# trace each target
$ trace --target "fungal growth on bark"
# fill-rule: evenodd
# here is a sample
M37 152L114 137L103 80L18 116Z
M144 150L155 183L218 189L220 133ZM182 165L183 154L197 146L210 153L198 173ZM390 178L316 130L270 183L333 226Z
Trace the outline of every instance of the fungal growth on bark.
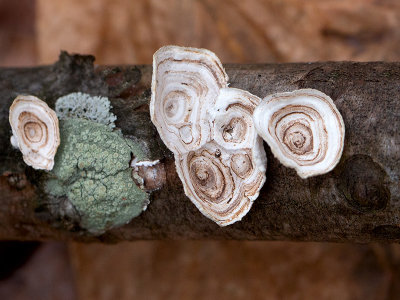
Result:
M52 170L54 163L54 157L60 144L59 125L57 117L54 111L43 101L33 96L19 95L14 101L10 108L9 119L13 134L11 138L12 145L20 150L23 155L24 162L36 169Z
M158 50L153 57L152 96L150 106L150 112L152 121L156 126L163 141L170 150L179 155L197 149L210 140L210 125L207 115L207 110L213 106L221 88L227 87L228 78L219 60L214 53L204 49L187 48L175 46L166 46Z
M265 166L256 163L254 156L254 152L250 149L227 150L214 142L210 142L205 145L196 151L192 151L176 158L176 165L178 174L183 183L185 193L203 214L221 226L225 226L241 220L251 208L253 202L258 196L260 190L265 181Z
M258 135L254 125L252 117L255 107L260 103L261 99L249 92L234 88L225 88L220 90L220 93L213 108L210 112L211 119L213 123L213 139L222 146L227 149L253 148L257 141L262 145L262 141L258 137Z
M185 193L203 214L221 226L225 226L241 220L251 207L265 181L266 157L262 144L262 139L257 135L252 116L254 110L261 100L257 97L245 91L228 87L228 78L218 58L209 50L168 46L162 48L155 53L153 63L152 99L150 106L152 120L166 146L174 153L177 172L183 184Z
M320 91L312 89L303 89L292 92L278 93L265 97L254 113L254 121L257 131L270 146L273 153L284 165L295 169L300 177L305 178L326 173L332 170L340 160L344 144L345 129L343 120L341 115L330 97Z

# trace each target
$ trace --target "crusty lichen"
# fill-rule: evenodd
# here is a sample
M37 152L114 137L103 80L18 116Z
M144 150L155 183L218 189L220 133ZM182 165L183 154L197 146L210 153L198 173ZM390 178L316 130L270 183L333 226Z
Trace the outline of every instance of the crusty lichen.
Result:
M111 130L108 126L83 119L69 119L60 122L61 144L55 158L55 165L52 171L53 178L49 179L46 185L47 192L54 196L66 196L78 212L80 216L80 226L95 234L99 234L110 228L125 224L141 213L148 203L149 195L138 187L131 178L131 169L129 165L132 155L139 161L145 159L145 154L140 147L130 140L126 139L120 134Z

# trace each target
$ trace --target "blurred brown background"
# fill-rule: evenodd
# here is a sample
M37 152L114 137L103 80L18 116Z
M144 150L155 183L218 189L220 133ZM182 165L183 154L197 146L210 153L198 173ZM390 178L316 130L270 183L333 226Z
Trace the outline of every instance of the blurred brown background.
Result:
M162 45L173 44L207 48L215 52L223 62L248 63L332 60L400 60L400 2L395 0L283 0L224 0L220 1L204 0L113 0L57 0L0 0L0 66L30 66L53 63L61 50L95 55L97 64L136 64L151 63L152 54ZM400 299L400 248L396 245L357 245L313 243L209 241L141 241L116 245L45 243L0 243L0 299L260 299Z

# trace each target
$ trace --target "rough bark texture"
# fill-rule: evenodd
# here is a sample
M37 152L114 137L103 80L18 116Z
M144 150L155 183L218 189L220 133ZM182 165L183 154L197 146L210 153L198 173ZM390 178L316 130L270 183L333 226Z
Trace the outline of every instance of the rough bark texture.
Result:
M175 170L172 154L165 148L149 118L148 105L150 97L151 66L94 67L92 56L71 56L63 52L58 62L51 66L21 69L0 69L0 142L3 146L0 156L0 239L36 240L52 239L111 242L140 239L218 239L340 241L363 242L377 241L400 242L400 169L400 63L366 63L336 62L248 65L227 65L226 70L230 78L231 87L241 88L262 97L272 93L304 88L315 88L331 96L343 116L346 127L345 147L342 158L338 166L328 174L304 180L297 176L295 171L280 164L265 145L268 158L267 181L249 213L241 222L222 228L203 216L183 193L183 189ZM35 171L24 164L20 153L11 147L9 140L11 132L8 122L8 109L15 97L22 93L33 94L46 101L53 107L56 99L63 95L77 91L109 97L118 118L116 124L126 136L133 136L148 143L154 159L161 159L167 173L166 185L152 194L152 200L146 211L125 226L111 230L100 236L94 236L62 217L63 201L52 201L42 190L43 172Z

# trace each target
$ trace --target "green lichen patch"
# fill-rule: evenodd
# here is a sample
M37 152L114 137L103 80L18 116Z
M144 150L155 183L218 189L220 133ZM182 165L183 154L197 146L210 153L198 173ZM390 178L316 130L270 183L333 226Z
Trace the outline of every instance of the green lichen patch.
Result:
M131 170L129 163L133 154L139 161L145 159L145 154L139 146L130 140L126 139L120 134L111 130L108 126L83 119L69 119L60 122L61 143L55 158L55 165L52 171L53 177L46 183L46 189L49 194L59 197L65 195L78 212L80 216L80 226L95 234L101 233L111 228L125 224L141 213L148 203L149 195L136 186L131 177Z

